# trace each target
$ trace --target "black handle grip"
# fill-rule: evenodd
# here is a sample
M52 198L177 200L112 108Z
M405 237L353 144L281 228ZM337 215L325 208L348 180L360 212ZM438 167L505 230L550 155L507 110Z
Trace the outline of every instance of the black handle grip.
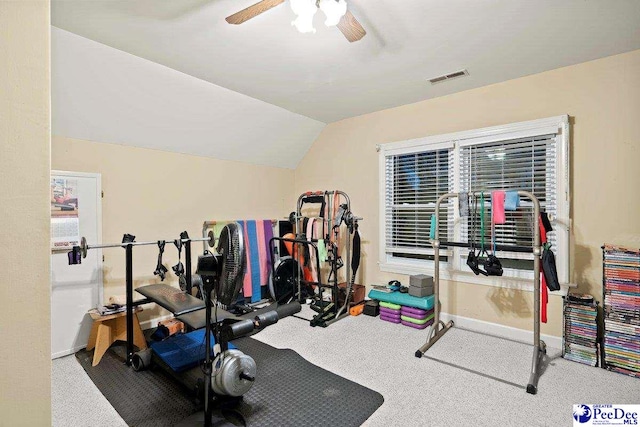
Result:
M240 379L242 379L253 382L255 381L255 377L252 376L244 372L242 372L239 376Z

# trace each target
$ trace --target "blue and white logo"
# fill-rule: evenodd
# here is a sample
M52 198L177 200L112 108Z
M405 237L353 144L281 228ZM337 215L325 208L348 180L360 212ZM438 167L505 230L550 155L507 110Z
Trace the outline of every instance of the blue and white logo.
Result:
M574 405L573 414L574 419L580 423L586 423L591 419L592 415L592 411L589 405L579 404L581 405Z
M640 404L631 405L625 404L621 405L615 404L574 404L573 409L574 427L585 427L596 426L600 427L607 426L640 426Z

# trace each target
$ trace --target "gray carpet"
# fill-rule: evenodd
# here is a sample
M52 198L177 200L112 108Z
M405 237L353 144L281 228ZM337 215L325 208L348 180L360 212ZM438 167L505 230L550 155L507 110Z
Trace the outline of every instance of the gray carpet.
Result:
M548 349L547 365L539 383L538 395L533 396L525 392L531 366L532 346L525 344L454 328L436 343L421 360L413 355L426 340L427 330L421 331L362 315L357 317L348 317L325 329L310 328L301 320L287 318L253 337L276 347L293 348L311 362L380 392L386 401L363 425L370 426L457 426L461 425L492 426L556 426L572 424L572 405L576 403L640 403L640 380L562 359L558 349Z
M457 426L462 425L549 426L572 425L572 405L576 403L640 403L640 380L565 360L559 357L559 350L549 348L548 363L539 383L537 396L528 395L523 388L528 379L533 348L528 345L454 328L432 347L422 359L414 358L414 351L425 342L427 330L421 331L362 315L346 318L327 328L312 328L304 321L292 318L285 319L252 337L279 348L291 348L312 363L381 393L386 401L363 425L370 426L408 425L413 426ZM54 426L100 425L123 425L116 413L111 424L74 422L93 413L92 407L104 407L106 401L95 388L89 397L85 391L86 381L92 384L80 366L73 359L77 369L65 369L65 384L80 384L77 390L71 386L64 389L65 399L54 396ZM58 384L69 358L54 360L54 393L64 392ZM55 405L64 405L64 410L56 409ZM96 403L85 404L89 400Z
M52 365L52 425L61 427L84 426L107 427L126 427L127 425L117 412L109 403L86 374L74 355L70 355L65 357L53 360Z
M237 411L244 416L248 426L360 426L383 402L382 396L378 393L309 363L292 350L279 349L250 338L243 338L233 341L237 348L252 356L256 363L258 371L257 379L251 390L244 395L244 401L237 407ZM96 367L91 366L92 352L79 351L76 356L89 376L128 425L139 427L173 426L196 411L189 392L160 369L136 372L124 365L124 346L118 345L111 348Z

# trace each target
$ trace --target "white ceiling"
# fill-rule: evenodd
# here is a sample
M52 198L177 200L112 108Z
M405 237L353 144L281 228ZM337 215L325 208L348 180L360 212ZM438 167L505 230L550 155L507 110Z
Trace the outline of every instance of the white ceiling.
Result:
M324 122L329 122L386 108L397 106L640 48L640 0L348 0L349 7L369 33L362 41L350 45L336 28L325 28L320 12L316 17L317 34L300 34L290 25L293 15L288 4L283 4L239 26L226 24L224 18L258 0L89 0L52 0L52 24L56 26L213 83ZM425 79L467 68L471 76L432 86Z
M52 131L54 135L94 141L127 145L286 168L295 168L324 127L323 123L216 85L63 30L52 27L52 52L51 56L52 82Z

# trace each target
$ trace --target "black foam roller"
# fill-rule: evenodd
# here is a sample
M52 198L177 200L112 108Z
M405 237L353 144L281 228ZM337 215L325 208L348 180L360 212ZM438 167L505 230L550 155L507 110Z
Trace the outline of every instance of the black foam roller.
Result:
M301 304L297 301L296 301L283 305L278 306L275 311L278 313L278 318L281 319L292 315L297 313L301 311Z
M269 311L269 312L259 315L255 317L255 322L260 326L258 327L263 328L274 324L278 322L279 316L277 312L275 311Z
M238 338L252 332L254 328L254 324L252 320L243 320L229 325L229 338L232 339Z

